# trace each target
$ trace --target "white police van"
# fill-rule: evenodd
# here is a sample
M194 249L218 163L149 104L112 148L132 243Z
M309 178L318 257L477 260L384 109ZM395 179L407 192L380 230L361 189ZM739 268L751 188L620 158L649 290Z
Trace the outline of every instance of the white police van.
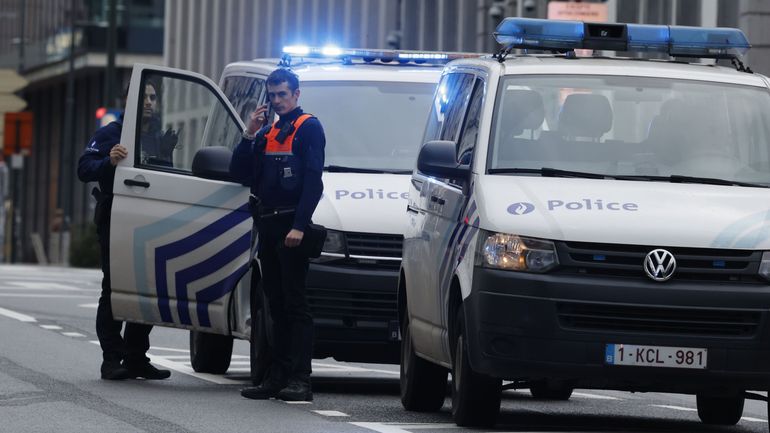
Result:
M443 405L448 371L452 374L452 413L458 425L492 425L498 415L502 388L529 388L535 397L567 400L575 387L696 394L699 418L705 423L730 425L740 421L745 398L766 399L749 391L770 390L770 81L746 68L737 56L750 47L741 30L536 20L508 18L498 28L496 36L504 47L496 56L452 61L445 69L436 94L411 184L399 292L399 314L402 330L401 397L406 410L437 410ZM648 59L575 55L574 48L657 53L660 59ZM694 57L732 60L735 68L704 64ZM513 55L517 48L551 51L555 53Z
M229 180L228 167L232 149L239 141L247 115L266 100L265 79L280 61L268 59L233 63L226 67L219 86L197 73L137 64L132 75L121 142L129 149L129 157L118 165L115 177L111 232L112 305L115 318L192 330L190 340L192 364L197 372L223 373L229 368L233 337L247 339L252 335L252 377L259 381L268 355L264 315L257 313L252 321L250 301L256 312L262 312L262 292L250 293L252 279L258 281L258 272L249 276L251 219L247 210L248 189ZM300 77L301 107L321 119L326 135L325 191L312 220L330 229L322 256L311 264L308 280L308 296L316 327L315 356L354 361L398 362L398 346L396 290L405 222L401 214L406 206L409 180L432 97L444 63L457 55L406 51L346 50L289 46L280 64L290 66ZM142 94L148 82L156 86L160 135L173 131L180 137L171 164L155 164L147 155L143 123L148 123Z

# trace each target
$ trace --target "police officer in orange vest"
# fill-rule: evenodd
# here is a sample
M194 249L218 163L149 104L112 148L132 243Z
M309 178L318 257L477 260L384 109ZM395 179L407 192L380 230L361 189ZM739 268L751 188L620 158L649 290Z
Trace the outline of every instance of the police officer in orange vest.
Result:
M259 238L258 254L262 272L262 281L273 323L273 363L266 377L259 386L242 389L241 393L245 398L264 399L275 397L288 401L313 401L310 381L313 338L313 324L306 296L305 281L308 268L308 256L299 248L323 191L322 176L324 161L325 135L319 120L298 107L300 92L298 77L288 69L281 68L272 72L267 79L268 99L280 119L271 125L266 118L267 106L261 106L251 115L242 139L234 151L229 170L235 179L250 187L257 204L255 223Z

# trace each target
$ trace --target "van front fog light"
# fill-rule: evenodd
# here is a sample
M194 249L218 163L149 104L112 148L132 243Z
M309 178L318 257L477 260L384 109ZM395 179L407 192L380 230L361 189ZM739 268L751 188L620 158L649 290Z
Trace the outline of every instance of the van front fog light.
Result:
M770 281L770 251L765 251L762 255L758 273L761 277L769 281Z
M545 272L558 265L558 260L553 242L544 240L523 237L516 235L500 233L490 233L487 237L482 248L483 264L489 267L518 271L537 272Z

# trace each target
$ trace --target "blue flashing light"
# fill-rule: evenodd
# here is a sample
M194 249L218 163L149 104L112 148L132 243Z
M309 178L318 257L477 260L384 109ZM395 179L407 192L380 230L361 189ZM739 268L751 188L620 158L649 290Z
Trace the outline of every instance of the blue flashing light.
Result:
M450 60L461 58L478 57L483 54L464 53L432 52L397 50L355 49L345 49L330 45L322 47L314 47L302 45L293 45L283 47L283 53L289 56L315 58L332 58L343 59L343 61L350 61L350 59L362 59L367 62L369 62L379 59L384 62L389 62L395 60L402 63L410 62L421 63L444 63Z
M295 55L300 56L308 55L310 52L310 47L303 45L293 45L291 46L285 46L283 49L283 53L291 55Z
M605 50L667 53L672 56L712 58L730 58L745 54L751 46L741 29L729 28L707 28L657 25L588 23L569 21L523 18L506 18L498 26L495 33L496 40L508 48L519 48L563 51L584 48Z
M627 24L627 37L628 51L643 51L662 52L667 53L669 50L669 43L670 37L669 26L661 25L649 25Z
M573 49L582 47L585 29L582 22L573 21L551 20L524 18L506 18L498 26L495 33L495 37L499 44L513 45L519 48L550 49Z
M751 46L742 30L731 28L709 28L705 29L696 27L670 26L671 49L669 53L673 56L714 57L732 57L745 54Z

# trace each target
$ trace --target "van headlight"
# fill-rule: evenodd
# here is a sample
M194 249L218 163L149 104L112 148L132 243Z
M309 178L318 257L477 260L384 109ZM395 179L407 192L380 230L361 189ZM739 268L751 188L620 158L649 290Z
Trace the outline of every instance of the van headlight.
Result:
M765 251L762 255L758 273L761 277L769 281L770 281L770 251Z
M550 241L519 236L511 234L497 233L487 233L486 239L483 244L480 254L484 266L508 270L545 273L559 264L554 243Z
M327 235L324 244L322 248L322 252L337 254L345 254L346 247L344 233L339 231L333 230L327 230Z

